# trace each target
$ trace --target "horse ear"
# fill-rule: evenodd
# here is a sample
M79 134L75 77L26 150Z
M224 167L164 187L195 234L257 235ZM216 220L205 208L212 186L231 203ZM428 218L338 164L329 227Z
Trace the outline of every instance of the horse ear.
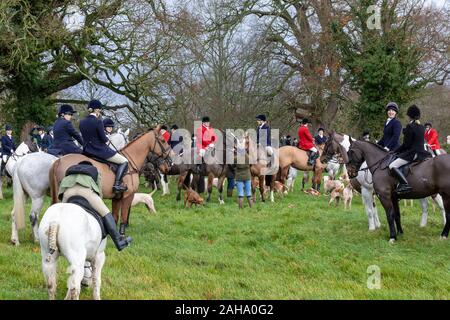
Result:
M353 143L354 142L357 140L353 139L350 135L349 140L351 146Z
M129 128L124 132L125 136L128 136L130 132L130 129Z
M122 131L120 127L117 132L120 133L122 133Z
M159 134L161 129L161 125L159 124L157 124L154 130L156 134Z

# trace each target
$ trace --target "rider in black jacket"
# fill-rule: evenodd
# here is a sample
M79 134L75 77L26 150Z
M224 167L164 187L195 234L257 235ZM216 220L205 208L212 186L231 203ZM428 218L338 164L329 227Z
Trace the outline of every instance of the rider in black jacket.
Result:
M416 105L412 105L407 109L407 114L410 119L409 123L403 131L404 137L403 144L394 151L398 158L390 164L389 167L391 171L399 180L399 184L396 191L399 194L409 193L412 189L409 185L403 173L399 168L416 160L422 161L431 155L425 150L424 144L425 144L424 138L425 128L419 123L420 115L420 110Z

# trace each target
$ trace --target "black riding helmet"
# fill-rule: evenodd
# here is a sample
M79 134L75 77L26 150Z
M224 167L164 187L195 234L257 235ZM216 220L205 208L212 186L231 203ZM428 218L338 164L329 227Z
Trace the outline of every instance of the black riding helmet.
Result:
M416 120L420 119L421 113L419 108L415 105L411 105L408 109L407 112L407 116L414 120Z

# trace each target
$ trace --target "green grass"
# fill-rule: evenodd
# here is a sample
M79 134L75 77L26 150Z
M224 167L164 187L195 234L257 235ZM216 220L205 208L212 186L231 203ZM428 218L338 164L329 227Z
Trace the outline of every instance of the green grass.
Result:
M116 251L109 239L103 272L102 299L450 299L450 278L449 241L439 241L442 224L441 215L431 211L427 228L419 228L420 207L417 201L413 208L402 208L404 233L395 245L390 245L384 212L380 212L382 229L370 233L359 195L354 197L352 211L345 211L342 206L329 208L327 198L307 196L298 190L282 199L277 196L276 203L257 203L253 209L238 210L235 199L227 199L224 206L219 206L215 189L213 202L203 207L184 209L182 203L175 202L175 194L172 188L172 194L164 197L154 194L158 214L150 215L142 204L132 210L128 234L134 237L133 245L121 252ZM40 264L40 252L37 244L32 243L30 226L20 232L21 247L14 247L9 244L12 201L12 192L7 188L4 200L0 200L0 299L48 299ZM62 256L59 260L57 299L63 299L66 293L67 263ZM377 264L381 271L381 289L367 289L367 267ZM91 289L83 288L81 299L91 299Z

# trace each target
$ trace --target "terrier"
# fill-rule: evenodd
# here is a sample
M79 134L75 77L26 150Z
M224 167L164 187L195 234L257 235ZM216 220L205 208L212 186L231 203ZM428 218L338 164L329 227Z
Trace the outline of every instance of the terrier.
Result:
M347 208L351 210L351 207L353 195L353 188L350 182L348 185L344 188L343 193L343 198L345 210L347 210Z
M330 197L329 206L334 202L337 207L339 203L339 201L342 198L344 189L344 185L343 184L338 187L333 189L331 192Z
M341 181L337 180L329 180L331 179L327 176L325 176L324 179L324 193L326 193L326 194L333 190L337 188L341 188L342 186L342 190L344 188L344 184Z

